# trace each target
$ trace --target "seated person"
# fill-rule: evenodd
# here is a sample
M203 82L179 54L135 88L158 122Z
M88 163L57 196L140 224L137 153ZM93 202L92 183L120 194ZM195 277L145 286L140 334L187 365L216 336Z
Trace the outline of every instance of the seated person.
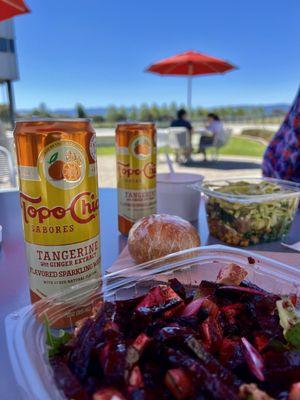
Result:
M263 156L263 176L293 181L300 183L300 88L292 106L285 118L279 130L271 140Z
M183 109L179 109L177 112L177 119L173 120L171 123L170 127L182 127L186 128L188 132L187 145L185 148L184 155L185 155L186 161L191 161L192 146L191 145L191 137L193 129L191 124L187 119L187 112Z
M199 152L204 154L204 159L206 162L206 147L212 146L215 143L216 139L221 139L222 136L224 131L224 128L222 123L217 115L213 113L209 113L207 116L207 123L205 127L209 134L210 135L202 135L200 139L199 150Z

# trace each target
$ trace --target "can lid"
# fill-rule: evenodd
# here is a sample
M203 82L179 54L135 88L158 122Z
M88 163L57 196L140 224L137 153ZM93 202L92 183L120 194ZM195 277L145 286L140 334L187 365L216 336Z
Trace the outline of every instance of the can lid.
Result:
M155 126L155 123L153 122L148 122L130 121L125 121L123 122L119 122L117 125L117 127L120 127L125 126L123 127L137 126L144 127Z
M91 122L91 119L89 118L44 118L36 117L38 118L33 117L32 118L28 118L22 119L24 118L18 119L17 119L16 123L40 123L45 122L49 123L54 122L52 123L61 122L68 123L68 122L72 123L73 122Z

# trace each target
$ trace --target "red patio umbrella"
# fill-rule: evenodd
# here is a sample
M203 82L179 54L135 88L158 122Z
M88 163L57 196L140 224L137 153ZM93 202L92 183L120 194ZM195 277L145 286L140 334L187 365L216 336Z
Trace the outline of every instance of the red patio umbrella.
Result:
M8 19L17 15L26 13L30 12L30 10L24 2L23 0L0 0L0 21L2 21Z
M161 75L186 76L188 77L187 100L189 110L191 110L192 90L192 77L195 76L200 75L221 74L236 68L235 66L224 60L213 57L194 51L189 51L161 60L149 66L146 70L146 72L153 72Z

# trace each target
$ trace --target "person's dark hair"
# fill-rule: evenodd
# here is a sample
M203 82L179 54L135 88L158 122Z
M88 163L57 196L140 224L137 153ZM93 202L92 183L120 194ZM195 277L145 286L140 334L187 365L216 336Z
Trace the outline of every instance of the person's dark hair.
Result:
M220 121L220 119L218 115L214 113L210 113L206 116L210 118L211 118L216 121Z
M182 108L178 110L177 113L177 117L178 119L182 119L187 113L185 109Z

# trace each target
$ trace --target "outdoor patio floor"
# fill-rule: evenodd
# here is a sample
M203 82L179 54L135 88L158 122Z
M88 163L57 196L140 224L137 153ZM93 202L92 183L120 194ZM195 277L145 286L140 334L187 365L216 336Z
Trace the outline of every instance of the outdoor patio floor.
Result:
M261 176L261 159L254 157L224 156L220 156L217 161L210 161L204 162L201 155L193 155L194 162L187 165L182 165L174 164L175 172L185 172L201 174L207 179L217 179L241 177L257 177ZM104 156L98 156L98 164L99 186L102 187L116 187L116 179L115 156L111 155L106 155ZM164 155L162 153L158 158L158 173L167 172L169 171Z

